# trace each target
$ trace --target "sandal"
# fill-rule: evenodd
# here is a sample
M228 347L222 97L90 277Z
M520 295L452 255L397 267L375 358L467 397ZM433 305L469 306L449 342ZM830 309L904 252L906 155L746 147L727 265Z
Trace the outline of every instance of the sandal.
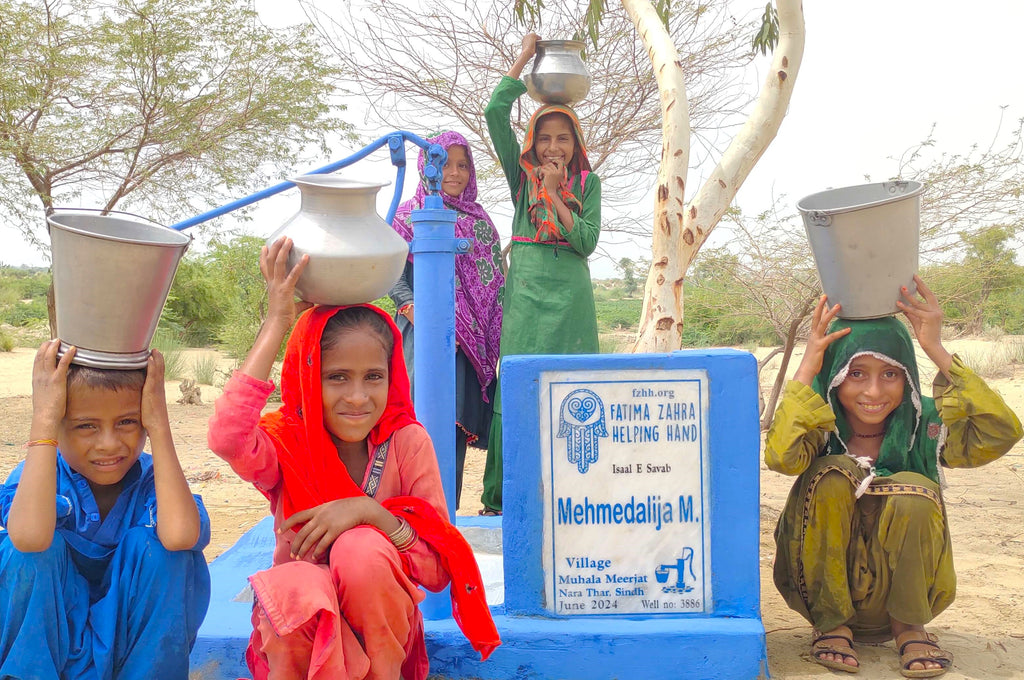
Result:
M839 634L819 634L815 631L816 636L811 642L811 654L814 661L830 669L851 673L857 673L860 669L858 656L853 647L852 635L850 636ZM823 654L831 654L853 659L859 663L855 666L847 664L844 660L832 660L823 658ZM844 640L848 646L842 646L835 644L830 640Z
M502 516L502 510L497 510L490 508L486 507L478 511L478 516Z
M904 677L915 678L926 678L935 677L946 673L952 663L952 654L944 650L939 646L937 636L922 630L909 630L896 637L897 652L900 657L901 673ZM940 668L909 669L912 663L919 662L923 663L929 661L940 664ZM917 644L927 645L933 648L926 651L918 651L904 652L907 646Z

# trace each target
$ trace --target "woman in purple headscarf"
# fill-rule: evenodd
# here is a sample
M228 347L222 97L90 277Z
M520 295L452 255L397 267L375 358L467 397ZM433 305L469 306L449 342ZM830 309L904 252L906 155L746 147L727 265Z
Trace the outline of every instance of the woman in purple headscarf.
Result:
M487 440L492 416L502 316L501 295L504 284L499 236L488 214L476 200L477 186L475 169L469 144L460 133L447 131L426 140L443 146L448 155L442 178L442 195L445 205L457 212L455 237L473 239L473 247L469 254L455 256L456 397L456 491L457 505L461 492L466 447L481 438ZM413 258L411 253L402 277L389 294L397 309L396 322L402 332L406 364L411 383L414 379L413 344L412 336L415 316L413 301ZM399 206L392 224L397 233L411 242L413 233L410 217L412 210L422 208L426 190L422 175L426 163L422 149L417 160L421 180L414 197Z

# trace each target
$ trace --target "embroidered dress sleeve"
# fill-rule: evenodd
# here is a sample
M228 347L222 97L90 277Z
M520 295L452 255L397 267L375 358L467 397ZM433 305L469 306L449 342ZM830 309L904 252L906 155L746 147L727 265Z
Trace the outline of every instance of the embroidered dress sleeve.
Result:
M780 404L775 413L772 425L766 437L764 456L766 465L774 471L789 475L798 475L804 472L813 460L823 450L829 434L835 427L835 417L832 410L813 389L794 379L786 383Z
M275 445L268 435L259 428L261 412L274 388L273 383L259 380L245 374L235 371L227 383L221 396L216 400L214 414L210 419L208 433L208 447L217 455L226 461L241 478L264 490L271 490L281 480Z
M525 84L520 80L506 76L502 77L492 93L491 98L485 109L485 118L491 139L508 184L513 202L520 192L523 172L519 164L521 147L510 124L510 119L514 102L527 91Z
M993 461L1009 451L1022 436L1022 423L997 392L993 390L955 355L950 370L952 381L948 380L942 373L938 373L933 383L933 395L942 420L948 431L941 454L942 461L950 467L977 467Z
M420 425L410 425L396 432L394 440L401 481L402 495L415 496L428 502L443 517L448 518L448 513L435 452L431 441L425 430ZM411 578L428 589L435 592L446 586L450 578L443 568L439 556L423 541L417 541L404 555L403 560L408 564Z
M563 238L569 242L574 250L584 257L589 257L595 250L599 239L601 224L601 185L600 180L595 173L588 173L584 188L581 212L574 216L574 224L572 229L568 230L559 222L559 227Z

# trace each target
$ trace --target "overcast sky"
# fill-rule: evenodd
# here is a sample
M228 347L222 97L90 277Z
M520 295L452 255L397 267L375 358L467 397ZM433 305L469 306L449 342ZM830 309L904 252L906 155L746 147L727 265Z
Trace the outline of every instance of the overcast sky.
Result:
M785 195L785 205L792 207L802 196L827 188L886 179L896 171L895 157L924 138L935 123L936 152L965 153L972 143L988 144L995 132L1005 105L1004 129L1010 129L1024 113L1024 54L1020 32L1024 24L1024 3L1019 0L975 0L969 3L944 0L805 0L806 49L790 108L779 134L739 192L737 203L749 214L767 208L774 196ZM6 264L42 264L43 258L24 243L16 230L3 224L0 231L5 246L0 261ZM297 205L297 198L282 197L266 209L271 218L253 220L253 233L270 234ZM257 0L256 6L272 23L282 17L302 17L295 0ZM737 15L760 13L765 0L732 0ZM595 278L617 275L607 259L592 263ZM763 57L753 64L750 81L759 85L769 61ZM643 256L647 248L640 243L618 255ZM386 159L376 172L385 179L394 175ZM382 191L384 213L391 188Z

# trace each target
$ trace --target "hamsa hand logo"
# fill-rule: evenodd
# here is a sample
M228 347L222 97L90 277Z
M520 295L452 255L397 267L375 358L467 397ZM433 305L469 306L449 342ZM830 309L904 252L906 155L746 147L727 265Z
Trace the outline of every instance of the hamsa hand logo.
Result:
M586 473L590 465L598 460L599 451L598 442L599 438L608 436L603 403L598 395L587 389L577 389L563 399L560 410L558 437L567 439L567 454L569 462L576 464L580 473Z

